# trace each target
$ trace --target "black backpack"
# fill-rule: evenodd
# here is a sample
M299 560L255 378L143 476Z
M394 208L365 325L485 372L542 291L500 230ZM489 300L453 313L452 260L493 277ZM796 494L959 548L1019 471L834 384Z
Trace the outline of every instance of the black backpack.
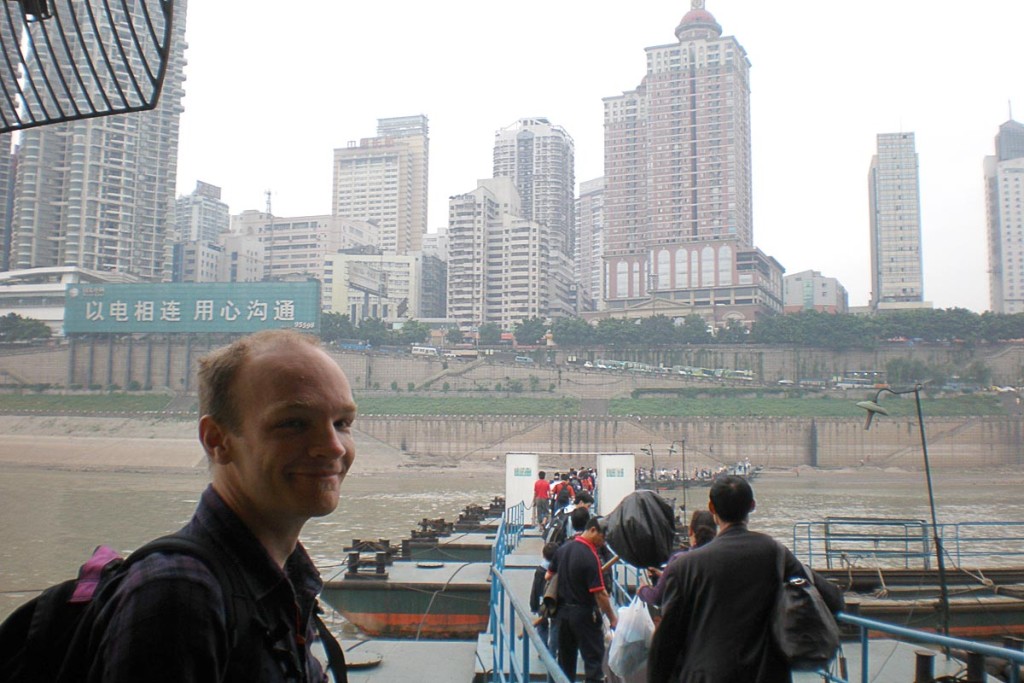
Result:
M256 602L250 597L237 567L230 565L229 571L203 540L178 533L155 539L123 559L107 549L97 549L92 561L83 566L78 578L56 584L20 607L0 624L0 683L45 683L61 681L79 682L85 679L92 657L89 645L96 616L124 578L133 564L153 553L177 553L189 555L202 561L218 580L225 596L227 626L232 649L241 641L239 624L248 624L258 617ZM347 677L343 650L317 613L314 620L336 681L346 683Z

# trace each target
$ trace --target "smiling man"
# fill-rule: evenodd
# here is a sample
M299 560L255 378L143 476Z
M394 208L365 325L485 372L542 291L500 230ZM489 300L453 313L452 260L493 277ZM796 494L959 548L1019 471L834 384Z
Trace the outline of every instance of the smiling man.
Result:
M307 519L332 513L338 504L340 487L356 456L351 430L356 411L349 382L340 367L320 348L315 338L283 330L257 333L215 351L199 361L200 439L209 459L212 478L190 523L180 532L215 550L221 565L236 567L244 586L231 585L231 596L205 562L183 553L157 553L135 563L97 620L95 656L88 681L217 681L327 681L320 664L309 649L317 634L312 614L323 582L298 538Z

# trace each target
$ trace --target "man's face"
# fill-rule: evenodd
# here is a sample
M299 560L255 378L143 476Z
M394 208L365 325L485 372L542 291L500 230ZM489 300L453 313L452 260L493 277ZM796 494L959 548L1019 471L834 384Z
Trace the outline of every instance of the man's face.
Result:
M328 515L338 505L340 485L356 457L351 428L356 408L347 378L337 364L318 348L303 344L290 343L258 352L248 359L239 371L231 390L239 424L235 431L224 429L222 452L215 460L214 483L218 491L247 522L263 526L301 525L310 517Z

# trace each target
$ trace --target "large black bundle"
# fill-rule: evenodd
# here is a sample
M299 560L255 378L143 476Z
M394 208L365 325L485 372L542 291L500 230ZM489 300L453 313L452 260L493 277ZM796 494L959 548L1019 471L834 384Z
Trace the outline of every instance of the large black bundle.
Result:
M627 495L607 517L606 542L623 561L640 568L658 566L666 562L674 548L675 540L675 522L672 505L654 491L643 490Z

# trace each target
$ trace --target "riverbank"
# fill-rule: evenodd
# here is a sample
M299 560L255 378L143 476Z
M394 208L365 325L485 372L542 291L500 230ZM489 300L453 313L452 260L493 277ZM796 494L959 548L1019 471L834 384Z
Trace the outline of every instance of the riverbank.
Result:
M206 473L206 457L198 441L195 419L152 418L144 417L0 416L0 466L27 467L81 471L169 471ZM356 431L357 452L356 472L392 471L416 476L425 469L442 470L451 465L433 458L418 458ZM504 463L481 461L458 465L460 471L495 471Z

